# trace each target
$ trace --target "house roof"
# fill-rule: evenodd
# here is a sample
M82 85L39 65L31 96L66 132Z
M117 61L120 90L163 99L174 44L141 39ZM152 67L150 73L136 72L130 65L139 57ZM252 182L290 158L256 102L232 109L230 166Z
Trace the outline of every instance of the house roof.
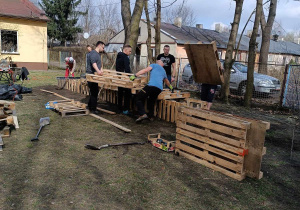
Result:
M219 32L214 30L195 28L197 27L182 26L181 28L169 23L161 23L161 30L164 31L173 36L178 44L184 44L188 42L192 44L200 41L205 44L207 43L211 43L212 41L216 41L217 48L221 48L226 49L230 34L226 32ZM270 45L269 52L279 54L287 54L300 56L300 45L292 42L284 41L279 41L270 40ZM244 51L248 51L250 38L244 35L241 40L239 50ZM261 37L258 37L256 41L258 42L258 51L260 50L261 42ZM240 38L240 35L237 35L236 46Z
M50 20L46 17L45 13L28 0L0 0L0 16L11 17L39 20L44 21L46 21Z
M193 27L187 26L177 27L176 25L162 22L161 25L161 32L173 39L177 44L181 44L190 43L192 44L197 43L200 41L205 44L211 43L212 41L216 41L217 48L222 49L227 49L227 43L229 39L230 33L226 32L219 32L214 30L204 29ZM300 56L300 45L292 42L284 41L279 41L270 40L270 44L269 53L280 54L284 54ZM239 51L248 51L250 38L247 36L243 35L240 42ZM258 47L257 51L259 52L261 44L261 37L257 38ZM241 34L238 34L236 40L236 48L240 38ZM151 22L152 27L154 27L155 22ZM142 21L146 23L146 20L142 19Z

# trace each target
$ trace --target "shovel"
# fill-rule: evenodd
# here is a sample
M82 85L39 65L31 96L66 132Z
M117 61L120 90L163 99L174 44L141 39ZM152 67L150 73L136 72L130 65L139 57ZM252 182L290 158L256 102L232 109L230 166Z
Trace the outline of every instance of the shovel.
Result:
M135 145L137 144L142 145L146 143L144 142L130 142L128 143L109 144L106 144L98 147L88 144L85 145L86 150L87 149L96 150L101 150L101 149L113 146L117 146L128 145Z
M45 118L40 118L40 127L36 136L36 137L31 139L31 141L35 141L39 140L38 137L41 131L44 126L50 124L50 118L48 117L43 117Z

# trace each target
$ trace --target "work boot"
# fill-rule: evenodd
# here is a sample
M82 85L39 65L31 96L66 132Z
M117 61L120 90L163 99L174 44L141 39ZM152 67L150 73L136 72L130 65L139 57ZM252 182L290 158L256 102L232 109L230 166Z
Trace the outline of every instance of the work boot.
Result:
M143 121L143 120L148 118L149 117L145 114L141 116L136 120L136 122L140 122Z
M100 111L96 110L90 110L91 113L98 115L100 114Z

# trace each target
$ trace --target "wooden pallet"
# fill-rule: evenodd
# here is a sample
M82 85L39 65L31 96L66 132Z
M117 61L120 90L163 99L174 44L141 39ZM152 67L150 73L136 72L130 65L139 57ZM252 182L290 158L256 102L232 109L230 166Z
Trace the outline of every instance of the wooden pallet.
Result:
M244 156L248 149L245 147L247 132L250 127L251 123L230 117L214 114L209 111L187 107L181 107L177 118L176 141L176 152L190 159L227 175L238 180L241 180L245 178L244 164Z
M19 128L18 120L17 119L15 107L15 103L10 101L0 100L0 125L4 127L0 132L0 137L1 135L0 142L0 151L4 150L3 149L4 143L2 138L6 137L10 137L10 135L12 127L17 128L15 129Z
M186 51L193 74L194 81L198 83L205 83L209 84L220 85L224 82L223 73L217 50L216 43L214 40L211 44L185 44L185 47Z
M182 102L178 102L174 100L160 100L155 104L154 111L154 116L158 117L160 119L164 120L168 122L176 122L177 120L177 118L178 108L184 104L186 103Z
M50 101L49 104L52 107L56 110L61 113L62 117L75 116L89 115L89 110L87 110L87 105L78 101L76 101L72 99L68 100L64 100Z
M204 101L197 99L191 98L187 98L186 101L186 106L188 107L202 109L207 109L207 104L209 104L205 101Z
M247 176L259 179L262 178L262 173L260 169L262 158L266 150L263 146L266 131L268 128L268 123L261 121L248 119L223 113L188 107L180 107L177 120L176 139L176 152L185 157L222 173L235 179L240 180L244 179Z
M158 100L175 99L181 99L188 98L190 97L190 93L186 92L182 92L179 90L175 90L173 94L169 89L164 89L159 95L157 99Z
M102 76L94 74L86 74L86 80L90 82L94 82L106 86L103 88L108 89L108 88L113 89L119 87L134 89L133 92L136 92L137 89L140 89L144 87L147 83L147 77L139 77L132 81L128 78L134 74L122 73L124 72L119 72L112 70L103 70L103 74Z

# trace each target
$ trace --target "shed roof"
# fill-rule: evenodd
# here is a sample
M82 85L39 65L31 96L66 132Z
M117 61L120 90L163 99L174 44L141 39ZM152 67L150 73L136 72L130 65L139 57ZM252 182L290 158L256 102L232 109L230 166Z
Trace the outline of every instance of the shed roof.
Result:
M44 21L46 21L50 20L46 17L45 13L28 0L0 0L0 16L11 17L39 20Z
M207 43L211 43L212 41L216 41L217 48L221 48L226 49L230 34L226 32L219 32L214 30L204 29L194 27L186 26L178 27L173 24L167 23L161 23L161 30L173 36L178 44L184 44L188 42L192 44L200 41L205 44ZM270 40L270 47L269 52L279 54L287 54L300 56L300 45L292 42L284 41L279 41ZM250 38L244 35L241 40L239 50L244 51L248 51ZM258 42L258 51L260 50L261 42L261 37L258 37L256 41ZM239 41L240 35L238 35L237 37L236 44Z

